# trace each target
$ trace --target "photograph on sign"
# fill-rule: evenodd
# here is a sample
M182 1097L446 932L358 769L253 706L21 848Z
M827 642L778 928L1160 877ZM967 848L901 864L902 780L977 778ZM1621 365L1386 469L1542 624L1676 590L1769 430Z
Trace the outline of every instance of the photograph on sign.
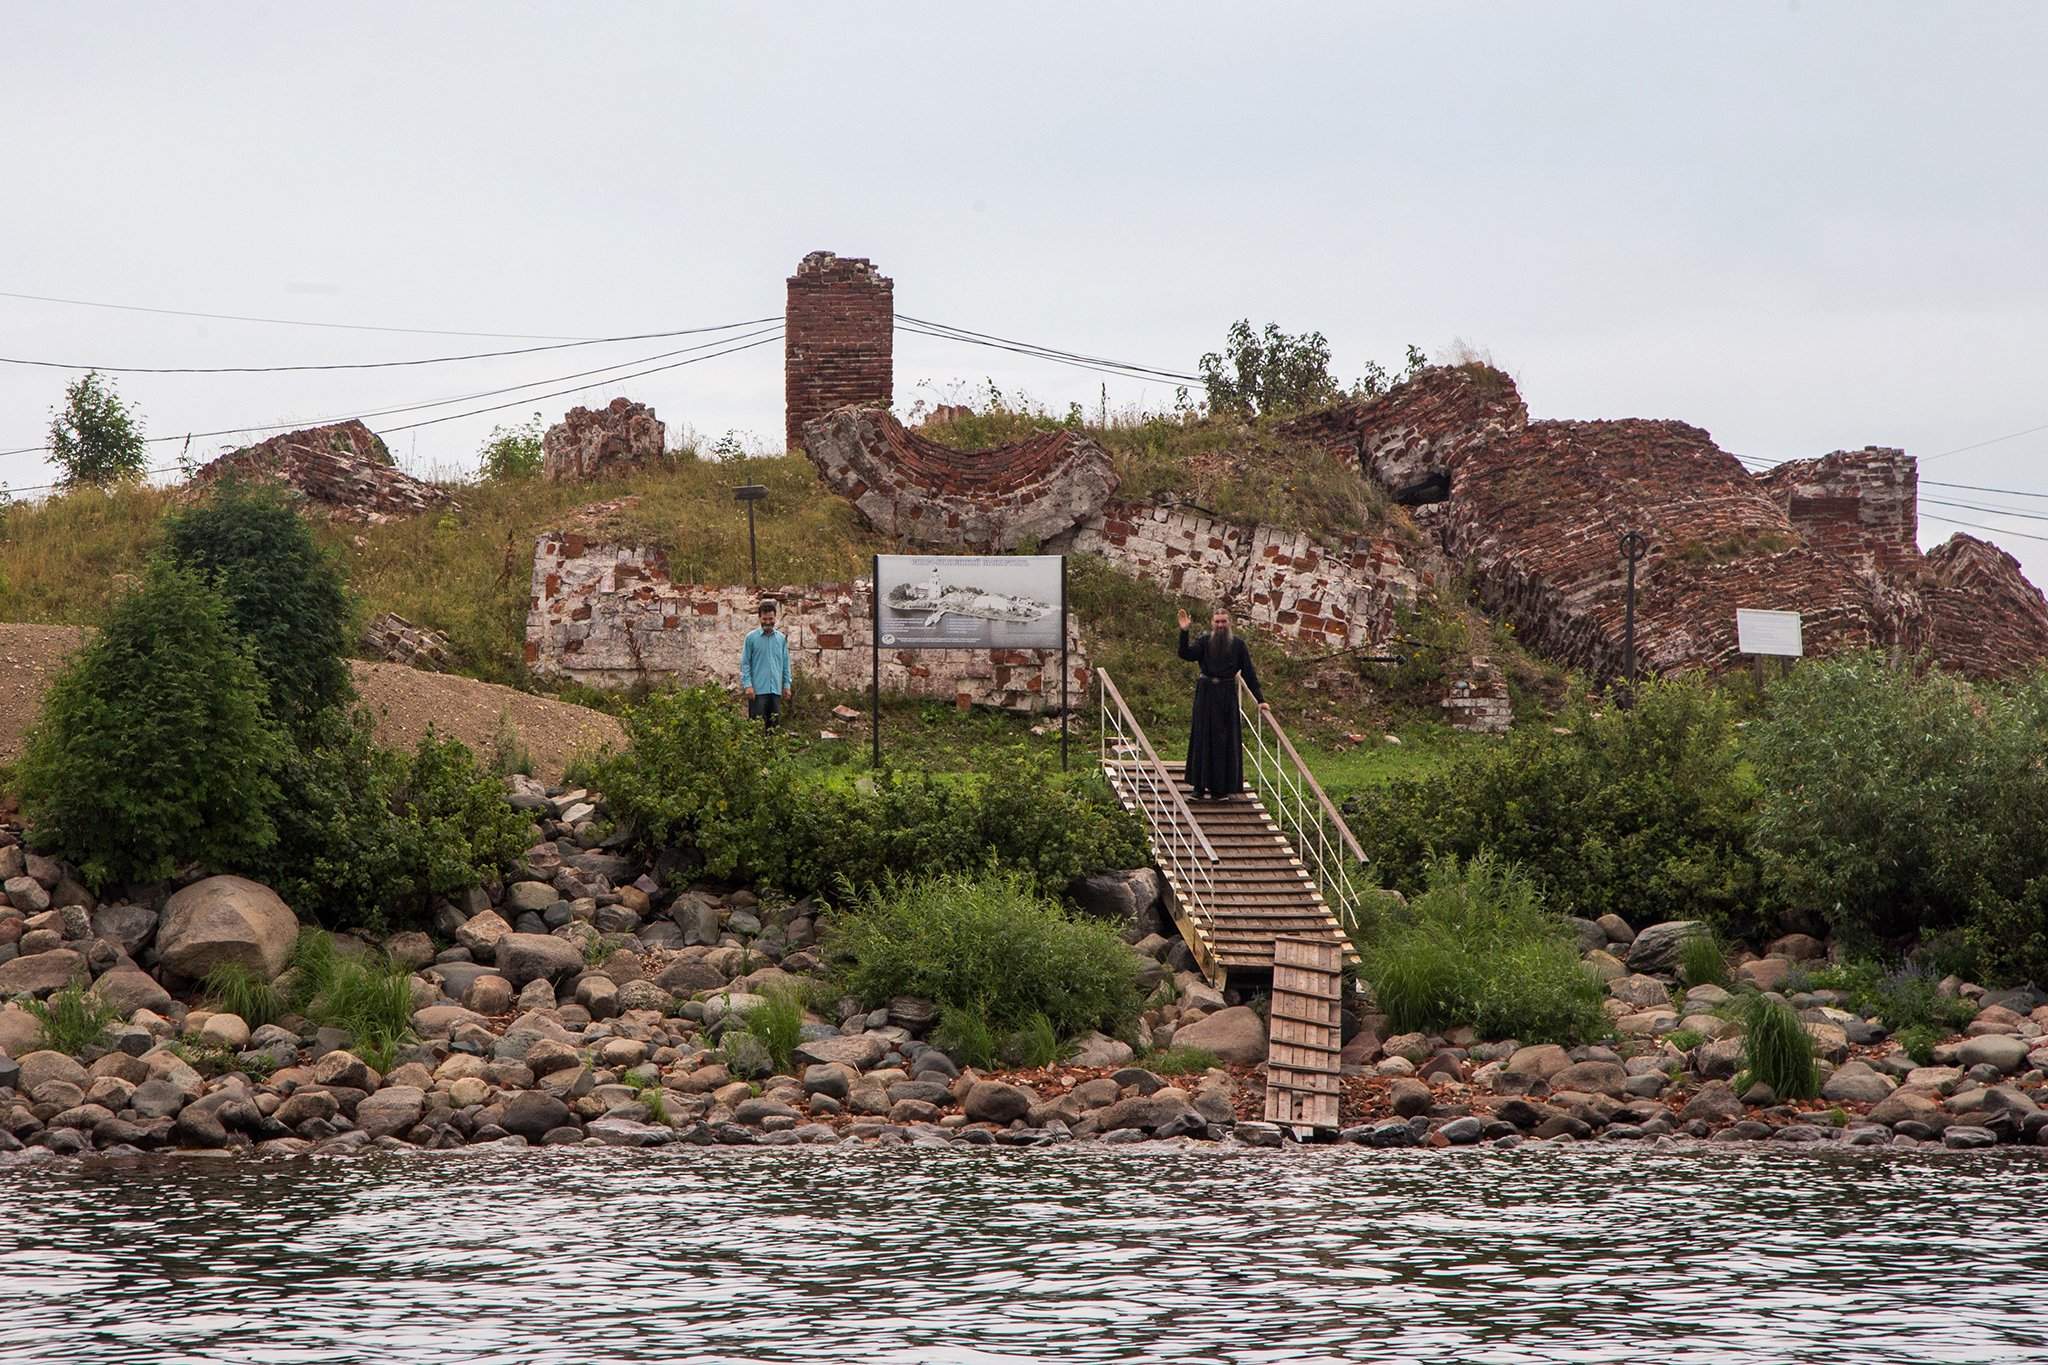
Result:
M1767 610L1737 609L1738 651L1747 655L1774 657L1803 657L1802 617L1799 612Z
M880 646L894 649L958 648L1057 649L1061 643L1061 556L898 556L884 555L877 558L876 587Z

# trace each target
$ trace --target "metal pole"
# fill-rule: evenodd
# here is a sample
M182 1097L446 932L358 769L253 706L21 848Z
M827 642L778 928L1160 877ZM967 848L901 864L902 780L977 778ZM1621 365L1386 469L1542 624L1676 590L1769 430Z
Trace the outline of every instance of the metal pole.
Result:
M879 599L879 554L873 557L871 569L871 739L872 743L871 762L874 768L879 769L881 748L881 723L879 679L880 621Z
M749 526L750 581L758 589L758 568L756 542L754 501L750 500L746 503Z
M1637 679L1637 664L1635 634L1636 565L1647 554L1648 540L1642 533L1632 530L1623 533L1618 545L1627 565L1624 630L1624 652L1623 667L1625 682L1621 705L1625 708L1632 706Z
M1067 560L1064 554L1060 557L1061 571L1060 610L1060 751L1062 772L1066 771L1068 764L1069 659L1068 640Z

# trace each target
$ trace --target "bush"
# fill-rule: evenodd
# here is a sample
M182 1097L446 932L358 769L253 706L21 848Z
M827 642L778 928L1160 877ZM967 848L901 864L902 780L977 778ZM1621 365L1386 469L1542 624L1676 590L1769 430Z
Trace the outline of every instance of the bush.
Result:
M1963 928L1991 974L2010 977L2048 971L2048 709L2048 678L2038 674L2013 689L1976 689L1936 672L1913 674L1866 654L1803 665L1773 687L1765 717L1751 728L1750 740L1764 788L1756 839L1775 905L1789 912L1819 912L1838 935L1867 952L1893 953L1915 938Z
M86 485L101 486L142 476L146 468L146 443L139 421L117 394L113 383L90 371L67 386L63 408L53 411L48 440L52 460L62 472L61 481L66 486Z
M354 694L347 662L350 606L339 564L315 540L309 527L274 485L227 482L218 485L204 502L168 517L165 524L164 552L172 561L207 578L227 600L231 620L249 642L266 684L272 713L294 734L304 734L313 716L347 701Z
M1686 678L1640 685L1633 709L1576 710L1565 717L1566 734L1521 731L1500 745L1470 752L1434 771L1358 794L1347 804L1353 829L1388 885L1411 895L1423 888L1434 860L1445 855L1467 860L1487 850L1521 868L1555 910L1590 918L1615 912L1637 927L1673 919L1703 918L1733 935L1750 931L1759 872L1749 846L1756 799L1756 785L1738 750L1734 704L1704 680Z
M51 994L46 1000L26 1001L27 1010L38 1022L40 1029L39 1047L74 1055L100 1043L118 1017L113 1008L82 981L77 981Z
M543 451L541 447L546 424L540 414L535 413L527 423L516 427L495 426L480 452L479 477L490 482L530 478L541 470Z
M1917 1028L1936 1029L1940 1038L1961 1031L1977 1013L1977 1005L1963 997L1940 995L1935 977L1912 966L1893 971L1868 958L1815 969L1807 974L1806 983L1810 988L1837 991L1845 1007L1862 1017L1878 1019L1893 1035Z
M1781 1099L1811 1099L1819 1094L1819 1078L1811 1038L1795 1012L1782 1001L1760 993L1749 996L1744 1007L1744 1067L1751 1079L1764 1082Z
M285 998L274 984L244 964L237 962L223 962L210 969L204 980L205 997L216 1009L238 1016L253 1029L274 1022L285 1013Z
M412 1039L410 974L379 955L346 955L330 935L314 928L301 932L291 958L288 1004L315 1026L339 1028L350 1034L354 1053L379 1072L389 1070L398 1049Z
M188 571L163 564L152 568L142 585L116 602L103 631L77 655L51 687L17 770L23 808L37 845L76 863L91 883L159 880L189 860L220 869L248 866L274 845L275 778L288 746L266 714L266 687L218 592Z
M1562 921L1544 911L1535 881L1515 867L1484 853L1463 864L1446 857L1430 867L1426 889L1403 910L1389 912L1369 942L1360 943L1361 972L1397 1030L1436 1032L1469 1025L1484 1037L1574 1043L1607 1033L1600 983L1580 964L1572 935Z
M491 879L529 844L528 820L505 802L501 783L478 765L464 744L428 731L410 755L383 750L372 741L367 713L328 713L317 726L311 747L287 755L279 770L278 841L258 871L302 915L334 928L388 928L393 920L413 925L423 920L433 897L451 895Z
M830 919L824 947L847 992L872 1006L906 994L931 1000L942 1006L944 1030L958 1038L963 1028L980 1036L1033 1028L1037 1014L1057 1039L1096 1030L1121 1031L1138 1012L1137 959L1109 925L1077 918L1037 892L1021 873L952 873L910 881L892 876L862 892L847 888L844 905Z

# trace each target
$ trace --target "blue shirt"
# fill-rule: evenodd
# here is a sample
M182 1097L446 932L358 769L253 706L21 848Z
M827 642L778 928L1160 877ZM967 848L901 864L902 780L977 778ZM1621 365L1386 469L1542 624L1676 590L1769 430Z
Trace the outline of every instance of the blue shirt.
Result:
M792 679L787 634L780 630L768 633L757 627L744 638L740 670L741 686L763 695L780 695L789 690Z

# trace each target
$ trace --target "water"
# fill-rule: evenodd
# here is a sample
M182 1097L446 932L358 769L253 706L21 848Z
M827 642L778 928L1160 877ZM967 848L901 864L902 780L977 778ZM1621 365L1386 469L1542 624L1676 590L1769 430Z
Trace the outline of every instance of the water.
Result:
M661 1361L1456 1362L2021 1361L2048 1355L2048 1164L2026 1155L1656 1149L1591 1145L1498 1151L1268 1153L1087 1147L1040 1151L890 1149L487 1152L260 1164L191 1159L136 1167L0 1168L0 1361L105 1363L544 1362L578 1365Z

